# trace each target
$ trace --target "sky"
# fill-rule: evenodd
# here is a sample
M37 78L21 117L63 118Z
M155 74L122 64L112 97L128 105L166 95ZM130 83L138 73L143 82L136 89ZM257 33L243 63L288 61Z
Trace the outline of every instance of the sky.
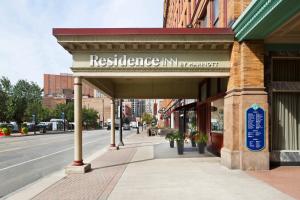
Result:
M162 27L163 19L163 0L0 0L0 77L4 76L9 78L13 84L22 79L35 82L43 88L43 74L47 73L50 74L71 73L70 68L72 64L72 60L71 55L60 46L52 34L52 28L91 28L132 27Z

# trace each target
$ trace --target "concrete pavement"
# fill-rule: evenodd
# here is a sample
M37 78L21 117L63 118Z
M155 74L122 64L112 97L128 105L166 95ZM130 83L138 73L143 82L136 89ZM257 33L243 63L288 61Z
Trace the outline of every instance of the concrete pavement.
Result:
M101 156L92 161L92 171L86 174L72 174L59 181L33 198L34 200L43 199L59 200L66 199L102 199L117 200L122 199L126 200L155 199L227 199L246 199L267 199L274 200L285 199L283 200L293 199L292 197L264 182L259 180L240 170L230 170L220 165L219 158L207 153L201 156L190 148L182 157L177 155L176 149L170 149L164 138L159 136L149 137L143 134L129 136L125 141L125 146L118 150L110 150Z

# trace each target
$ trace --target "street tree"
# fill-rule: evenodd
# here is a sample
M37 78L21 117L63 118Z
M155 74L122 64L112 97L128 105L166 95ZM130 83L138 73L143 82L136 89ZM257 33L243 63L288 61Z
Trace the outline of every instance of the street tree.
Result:
M145 122L147 123L145 124L150 124L153 118L152 114L148 113L143 113L142 117L142 121Z
M85 126L85 128L94 127L98 126L97 125L98 116L98 112L95 110L91 108L83 108L82 112L83 114L83 123Z
M8 112L8 106L9 104L12 87L10 80L6 77L2 77L0 80L0 115L0 122L3 121L8 121L10 120Z
M19 80L13 87L12 91L11 100L9 101L8 108L8 112L10 116L10 118L16 120L19 124L28 118L28 114L32 116L34 114L36 115L41 107L42 96L42 91L40 87L35 83L33 82L29 82L25 80Z

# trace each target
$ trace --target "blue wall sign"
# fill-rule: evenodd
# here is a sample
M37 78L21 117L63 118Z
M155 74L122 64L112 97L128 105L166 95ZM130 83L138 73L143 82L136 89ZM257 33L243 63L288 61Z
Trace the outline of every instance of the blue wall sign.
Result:
M254 103L251 107L246 110L246 145L249 150L254 151L260 151L265 148L265 112L259 105L255 104Z

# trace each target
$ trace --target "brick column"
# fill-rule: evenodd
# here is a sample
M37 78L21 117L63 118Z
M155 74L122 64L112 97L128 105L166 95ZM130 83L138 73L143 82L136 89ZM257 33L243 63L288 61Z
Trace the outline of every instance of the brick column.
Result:
M261 41L252 41L250 42L234 43L231 58L231 68L230 77L227 94L224 101L224 146L221 151L221 163L229 168L235 169L252 170L264 170L269 169L269 150L268 111L267 94L264 87L264 43ZM247 149L246 145L245 130L246 125L245 112L253 104L257 104L265 110L266 124L266 128L265 132L266 136L266 147L261 151L257 152L253 152Z

